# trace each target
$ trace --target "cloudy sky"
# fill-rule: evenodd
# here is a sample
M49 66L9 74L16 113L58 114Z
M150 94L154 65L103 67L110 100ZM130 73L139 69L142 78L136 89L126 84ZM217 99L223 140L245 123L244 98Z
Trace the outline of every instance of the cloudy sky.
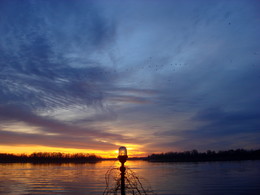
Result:
M238 148L255 149L260 147L260 46L259 42L260 26L260 2L256 0L193 1L189 0L122 0L99 1L81 0L70 1L66 0L0 0L0 152L32 152L36 151L93 152L104 156L111 155L121 145L128 146L131 155L143 155L155 152L181 151L196 149L200 151L234 149Z

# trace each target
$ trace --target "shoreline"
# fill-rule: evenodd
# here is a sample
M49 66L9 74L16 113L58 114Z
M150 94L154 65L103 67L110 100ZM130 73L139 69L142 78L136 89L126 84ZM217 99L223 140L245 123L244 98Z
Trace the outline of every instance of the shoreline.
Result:
M32 164L92 164L99 163L103 161L112 161L115 159L100 159L102 160L90 161L0 161L0 164L16 164L14 163L25 164L29 163ZM163 160L156 160L138 159L129 159L129 161L145 161L151 163L195 163L214 162L233 162L238 161L236 162L243 161L259 161L260 159L231 159L213 160L209 160L191 161L193 160L188 161L184 161L168 160L169 161Z

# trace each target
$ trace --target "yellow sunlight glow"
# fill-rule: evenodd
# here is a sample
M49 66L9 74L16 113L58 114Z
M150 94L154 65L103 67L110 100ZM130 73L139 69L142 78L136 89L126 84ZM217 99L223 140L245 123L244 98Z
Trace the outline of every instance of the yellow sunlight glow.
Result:
M83 153L94 154L98 156L100 156L104 158L117 158L118 156L118 149L120 146L124 146L127 148L129 157L141 157L145 156L145 152L142 152L139 145L127 144L115 144L119 146L113 150L105 151L107 150L91 150L85 149L65 148L51 147L35 145L20 145L12 146L0 145L1 150L0 153L4 153L23 154L30 154L36 152L57 152L73 154L74 153Z

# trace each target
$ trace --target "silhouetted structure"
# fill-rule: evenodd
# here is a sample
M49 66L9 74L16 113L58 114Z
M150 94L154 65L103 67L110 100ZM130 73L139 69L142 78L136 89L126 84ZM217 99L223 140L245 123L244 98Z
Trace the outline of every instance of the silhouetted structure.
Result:
M153 154L147 157L147 160L153 162L191 162L212 161L225 161L246 160L260 160L260 150L252 150L236 149L238 150L219 151L217 152L209 150L206 152L199 153L197 150L188 151L184 152L172 152L157 154Z
M119 153L118 158L121 163L120 171L121 173L121 195L125 195L125 174L126 168L124 167L124 163L125 163L128 157L127 155L127 151L126 147L123 146L119 148Z

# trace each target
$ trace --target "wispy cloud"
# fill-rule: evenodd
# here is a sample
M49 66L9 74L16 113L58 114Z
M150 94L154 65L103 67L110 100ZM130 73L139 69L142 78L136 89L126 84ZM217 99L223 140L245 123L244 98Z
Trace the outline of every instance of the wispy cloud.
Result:
M40 132L33 134L11 131L4 127L0 132L5 138L5 144L13 144L15 139L21 138L18 143L37 144L61 147L90 148L113 148L115 143L145 144L150 146L150 150L176 148L202 148L201 143L213 148L234 146L243 147L258 146L256 140L259 136L258 108L260 94L258 88L259 78L259 62L260 48L258 43L259 31L259 1L223 1L209 2L204 0L195 2L185 1L114 1L79 1L1 1L0 6L0 117L1 125L25 123L29 127L37 127ZM99 143L100 138L108 142ZM242 136L247 137L243 142ZM233 138L240 140L235 142Z

